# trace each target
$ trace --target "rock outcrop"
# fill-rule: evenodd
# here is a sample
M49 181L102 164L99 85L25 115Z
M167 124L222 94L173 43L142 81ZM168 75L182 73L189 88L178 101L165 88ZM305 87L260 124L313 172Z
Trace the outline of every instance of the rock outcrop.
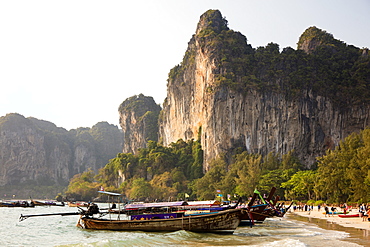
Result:
M147 141L158 141L158 117L161 110L161 106L157 105L152 97L148 97L141 94L130 97L121 104L119 108L120 124L122 131L124 135L124 146L122 152L125 153L131 153L135 154L138 149L146 147Z
M315 163L316 157L324 154L327 149L335 147L342 140L351 133L365 128L369 124L370 108L368 104L347 105L346 107L339 107L328 97L315 92L309 89L303 89L297 97L287 97L285 93L278 90L260 90L250 87L244 90L240 90L231 83L239 83L243 78L236 76L228 81L229 76L236 74L236 68L228 65L228 57L223 52L226 46L232 43L231 56L237 61L242 59L242 55L248 53L251 49L243 35L228 28L227 23L218 10L210 10L201 16L196 32L191 39L183 60L181 64L173 68L169 74L167 97L164 102L159 125L160 139L167 145L180 139L187 140L201 136L201 141L204 152L204 169L207 170L210 161L222 153L228 153L236 147L243 147L249 152L265 154L272 152L283 154L294 149L303 163L309 167ZM314 34L308 39L301 38L299 48L310 53L333 36L321 32L315 28L311 28L305 34ZM268 85L279 85L280 77ZM322 34L323 39L318 39L316 33ZM268 73L262 70L258 73Z

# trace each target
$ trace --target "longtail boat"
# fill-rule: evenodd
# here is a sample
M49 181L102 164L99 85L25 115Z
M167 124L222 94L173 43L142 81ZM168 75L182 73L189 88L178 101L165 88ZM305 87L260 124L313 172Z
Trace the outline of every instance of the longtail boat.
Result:
M166 218L158 218L161 216L154 214L150 214L142 215L142 218L138 218L132 215L130 220L117 220L98 218L92 217L88 215L82 215L78 221L77 226L85 229L104 230L136 231L149 231L153 232L166 231L172 231L185 230L195 232L211 233L232 234L240 223L241 218L244 213L244 209L230 209L211 213L192 216L186 216L182 213L178 213L170 215Z
M43 200L45 201L37 200L32 200L32 202L33 202L35 206L65 206L65 203L64 202L58 203L57 201L51 200Z
M243 214L242 218L241 219L241 225L252 225L255 223L262 223L267 217L271 216L270 211L265 209L270 205L266 202L269 202L272 198L277 188L273 187L272 187L270 192L268 196L265 201L262 197L263 204L253 205L257 197L258 195L259 197L259 192L255 191L252 198L248 204L247 206L248 210L249 213Z
M79 212L58 213L35 215L20 215L20 222L30 217L43 216L48 216L59 215L63 216L72 215L80 215L77 226L85 229L102 230L138 231L148 231L152 232L185 230L195 232L213 233L228 234L232 234L238 226L242 216L247 210L242 208L236 209L228 209L220 211L215 211L207 214L185 215L185 212L168 212L147 213L124 215L128 219L121 220L121 215L119 214L114 217L110 214L111 208L100 210L96 204L91 203L86 210L79 208ZM117 196L121 194L109 192L99 192L112 196ZM119 207L118 212L129 212L129 210L121 210ZM138 210L136 207L134 212Z
M33 202L31 201L32 202L24 201L1 201L0 203L0 207L33 207L35 206Z

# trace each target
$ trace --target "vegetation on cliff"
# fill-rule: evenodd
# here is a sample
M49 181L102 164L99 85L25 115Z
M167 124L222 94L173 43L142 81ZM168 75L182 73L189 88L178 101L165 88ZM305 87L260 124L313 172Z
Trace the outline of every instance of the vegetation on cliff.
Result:
M216 62L217 67L214 71L216 83L219 87L227 86L231 89L247 93L251 88L263 92L271 91L284 94L289 98L302 96L306 91L311 91L315 94L327 97L338 107L349 105L366 103L370 102L370 57L367 49L360 49L351 45L347 45L341 41L334 38L332 34L314 27L308 28L299 39L297 51L291 47L283 48L281 52L279 44L271 43L264 47L253 48L248 44L245 36L228 28L227 23L218 10L209 10L201 16L196 35L191 40L187 51L181 64L176 66L169 74L169 81L177 80L181 81L187 67L191 64L198 49L208 53L209 57ZM199 47L195 47L195 40L198 40Z
M358 202L362 203L370 201L370 128L358 133L354 133L349 136L333 151L328 151L326 155L318 158L318 168L311 170L305 170L292 151L281 157L272 153L264 157L258 154L251 154L245 151L238 151L230 164L222 157L213 160L207 173L202 173L202 164L197 162L202 152L198 141L179 141L166 148L154 142L149 143L149 148L141 149L139 155L125 154L119 154L95 175L91 170L75 176L71 181L66 194L70 197L89 200L97 195L96 190L103 185L107 190L116 191L124 194L129 200L169 200L184 199L185 193L190 195L190 199L210 200L215 198L219 189L226 199L228 193L233 200L235 196L249 197L256 187L261 193L268 193L272 186L278 187L276 194L287 200L315 201L320 200L330 203Z
M268 193L272 186L278 187L277 194L284 197L284 188L280 185L290 180L295 173L301 171L303 167L291 152L281 157L272 153L265 157L259 155L237 150L232 163L228 163L225 158L221 157L212 161L210 170L203 174L202 169L202 151L199 141L191 140L187 142L179 140L168 147L164 147L155 142L148 142L148 148L140 149L138 155L120 153L95 175L90 171L75 176L71 181L66 193L67 197L88 200L97 196L96 188L103 186L106 190L120 192L129 200L177 200L185 198L185 193L190 195L190 199L209 200L214 199L218 189L226 194L248 197L257 188L263 193Z
M143 135L145 143L149 141L158 141L158 119L161 109L160 105L157 105L152 97L144 96L143 94L139 94L128 98L119 106L119 111L121 115L121 126L125 134L125 142L128 143L132 140L132 135L139 134ZM140 133L132 133L135 125L136 125L136 132ZM122 116L130 120L126 123ZM138 143L139 147L140 147L141 143ZM135 122L135 124L132 123Z
M98 174L92 180L91 171L87 171L81 175L76 175L71 181L66 192L67 196L82 199L91 199L91 194L87 193L86 190L91 191L98 186L102 186L107 190L116 191L121 192L129 198L139 200L149 199L153 200L155 199L166 200L170 197L175 198L184 197L184 193L189 193L189 183L194 180L203 176L203 168L202 150L199 141L190 140L187 142L180 140L166 148L154 141L149 141L147 148L138 149L138 154L134 155L130 153L120 153L103 168L99 170ZM98 185L95 184L91 181L99 181ZM90 180L90 185L85 184Z
M296 173L290 180L282 184L286 191L287 198L293 199L309 199L316 200L321 199L333 203L354 202L365 203L370 201L370 129L367 128L359 133L353 133L340 143L340 145L333 150L328 150L325 156L318 157L318 169Z

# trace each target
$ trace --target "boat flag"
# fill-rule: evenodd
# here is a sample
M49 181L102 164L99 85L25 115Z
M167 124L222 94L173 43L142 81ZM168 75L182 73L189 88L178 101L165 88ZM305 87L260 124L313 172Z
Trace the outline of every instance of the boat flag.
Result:
M221 190L216 190L216 192L221 193Z
M100 191L104 191L104 187L102 186L101 185Z
M258 194L258 195L263 203L266 204L266 202L262 196L261 196L260 192L256 189L255 189L254 193Z
M185 194L185 198L188 198L189 196L186 192Z
M230 200L231 196L232 195L228 194L227 195L228 200Z

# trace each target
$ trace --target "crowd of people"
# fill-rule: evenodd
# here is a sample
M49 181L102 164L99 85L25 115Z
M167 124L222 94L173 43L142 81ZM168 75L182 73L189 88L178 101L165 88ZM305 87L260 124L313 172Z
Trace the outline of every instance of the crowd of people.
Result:
M370 205L363 204L357 205L359 206L354 208L351 206L349 206L345 203L338 206L341 210L341 212L338 211L337 206L333 205L329 205L325 204L322 206L321 205L317 205L317 210L320 211L323 206L324 211L325 217L329 217L339 213L346 214L350 212L356 212L354 211L358 209L359 217L361 217L363 221L370 221ZM293 205L293 211L307 211L309 212L315 209L313 205L301 204L295 204L297 205Z

